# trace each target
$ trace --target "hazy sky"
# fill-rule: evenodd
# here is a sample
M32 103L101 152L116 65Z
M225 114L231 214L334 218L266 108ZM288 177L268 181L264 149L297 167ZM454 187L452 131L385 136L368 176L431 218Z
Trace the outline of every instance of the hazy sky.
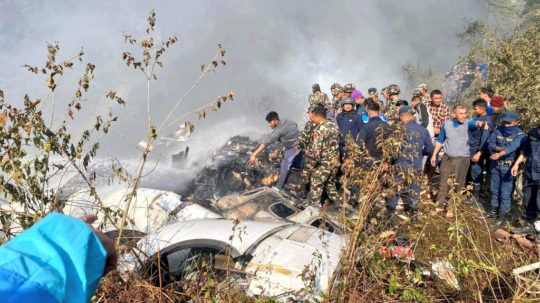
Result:
M197 107L233 89L237 94L237 100L206 120L197 124L200 131L193 136L195 152L202 152L222 144L227 138L235 134L265 131L264 114L270 110L276 110L282 115L301 122L312 82L320 82L325 91L332 82L353 82L363 91L372 86L380 87L394 82L401 83L400 67L406 63L421 64L442 71L447 70L463 51L459 47L456 35L469 20L485 18L483 0L423 0L306 1L257 1L251 0L215 1L72 1L0 0L0 88L5 90L10 100L20 100L25 92L34 97L45 97L44 82L23 70L22 64L42 64L45 60L47 42L59 41L62 48L59 58L70 56L84 46L87 60L97 65L95 84L82 112L84 124L88 125L93 114L106 111L110 104L102 98L108 89L116 89L128 102L126 108L112 107L121 118L112 133L104 142L104 150L121 155L134 152L136 143L144 137L145 101L145 84L142 75L126 68L120 57L125 48L121 33L143 33L147 13L153 8L157 11L159 32L166 36L173 34L180 38L179 44L171 49L164 59L165 68L158 73L159 79L152 87L153 120L162 119L198 76L200 66L214 55L218 43L222 43L227 51L227 66L204 81L174 114L180 116L182 112ZM57 113L63 110L74 90L78 72L71 72L60 85L56 97Z

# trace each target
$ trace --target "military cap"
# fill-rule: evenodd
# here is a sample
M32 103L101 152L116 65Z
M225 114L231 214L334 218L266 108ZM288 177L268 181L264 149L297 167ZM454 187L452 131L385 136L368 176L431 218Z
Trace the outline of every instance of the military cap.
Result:
M330 88L333 89L342 89L342 87L339 83L335 83L333 84L332 84Z
M343 88L343 91L347 93L352 93L354 89L355 89L353 84L351 83L346 84Z
M420 96L424 95L423 94L420 88L418 88L414 90L412 95L414 96L412 97Z
M368 91L368 95L371 96L376 96L377 94L377 88L371 87L373 88L369 88Z
M391 95L396 95L400 94L400 89L399 85L395 84L391 84L387 89L388 89L388 94Z
M320 85L317 83L316 83L312 85L312 89L316 91L320 91L321 89L320 90Z
M428 90L428 85L425 83L421 83L423 84L419 84L417 88L419 90Z
M500 120L503 122L511 122L519 120L520 118L519 114L518 114L514 112L504 112L501 116Z

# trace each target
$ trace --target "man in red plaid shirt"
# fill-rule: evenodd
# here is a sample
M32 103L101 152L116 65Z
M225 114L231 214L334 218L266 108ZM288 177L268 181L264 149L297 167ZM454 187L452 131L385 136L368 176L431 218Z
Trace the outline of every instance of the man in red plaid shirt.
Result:
M429 112L432 118L435 136L436 138L439 134L442 126L446 121L450 119L450 111L448 106L444 103L444 99L443 95L441 91L436 89L431 92L430 97L431 101L426 104Z

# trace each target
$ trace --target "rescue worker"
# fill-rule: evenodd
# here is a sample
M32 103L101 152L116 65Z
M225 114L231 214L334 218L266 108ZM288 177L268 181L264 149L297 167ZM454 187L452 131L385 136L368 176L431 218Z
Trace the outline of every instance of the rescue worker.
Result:
M402 183L399 190L394 196L389 198L387 205L388 210L391 212L395 211L399 198L404 202L407 211L414 213L416 209L420 194L420 186L417 176L422 175L423 165L423 157L430 155L433 151L434 147L432 143L431 137L427 130L416 122L415 112L410 106L402 106L399 110L399 116L401 124L404 130L404 142L401 146L400 155L395 163L399 172L398 182Z
M398 118L399 107L406 105L408 105L408 101L400 99L400 89L399 85L395 84L391 84L388 88L387 91L389 99L388 105L387 108L386 115L389 121L394 121L398 120L399 116Z
M315 83L312 87L312 93L309 97L309 107L315 106L319 104L325 107L326 108L330 107L331 102L326 94L322 92L319 84Z
M354 85L352 83L348 83L343 87L343 91L342 98L352 98L352 94L355 89Z
M339 203L340 199L336 185L336 178L340 164L339 153L339 139L340 135L337 127L333 122L326 120L326 109L321 106L316 106L310 110L309 117L311 122L316 126L312 133L312 138L310 144L305 151L306 160L305 169L308 170L306 174L309 178L310 184L310 188L307 200L308 205L320 206L323 193L325 191L329 199L335 203Z
M361 127L358 133L356 140L357 144L361 146L364 146L372 160L378 160L382 159L382 149L378 146L377 141L380 136L385 136L389 134L390 130L388 125L381 119L380 110L380 105L376 102L370 99L366 103L366 110L369 118L368 122ZM370 163L363 163L369 167L372 163L372 161L367 161Z
M368 89L368 98L370 98L375 101L380 103L381 101L379 97L379 96L377 88L372 87ZM380 105L382 105L381 103Z
M286 182L290 168L294 160L299 153L298 143L299 133L297 124L289 120L285 120L281 121L278 114L274 111L268 113L265 119L272 130L272 132L268 134L263 138L262 142L251 155L248 162L252 165L256 164L257 156L268 146L274 143L278 142L283 145L284 148L283 157L281 161L279 176L276 186L278 188L283 188Z
M431 100L428 88L428 85L424 83L418 85L417 90L419 92L421 99L422 103L427 106L430 102Z
M500 123L492 133L488 140L488 149L490 153L490 172L491 208L487 215L490 218L495 218L498 214L499 224L505 223L508 219L508 215L511 209L511 202L513 189L514 177L512 176L511 169L518 155L518 151L527 137L519 126L519 115L512 112L506 112L501 115Z
M529 131L521 153L512 168L512 176L516 178L521 163L525 163L524 169L523 190L523 204L525 208L523 218L528 221L534 221L538 219L538 214L540 214L540 126L537 126ZM537 223L540 227L540 222Z
M359 120L355 110L354 109L354 103L352 99L348 98L341 101L341 106L342 110L338 115L336 119L337 124L339 128L340 134L340 152L343 157L344 152L344 148L346 145L346 139L350 134L354 140L355 139L362 125L361 121Z
M488 160L487 153L487 141L491 132L495 126L491 117L487 113L487 102L484 100L479 98L472 103L474 112L473 121L481 121L486 123L484 127L473 129L469 131L469 141L471 156L471 162L469 174L471 184L473 185L473 195L478 201L480 197L482 187L484 182L483 177L484 173L486 172Z
M331 115L334 117L336 117L340 109L340 104L341 96L343 92L343 90L342 86L338 83L335 83L330 86L332 97L331 104L332 102Z

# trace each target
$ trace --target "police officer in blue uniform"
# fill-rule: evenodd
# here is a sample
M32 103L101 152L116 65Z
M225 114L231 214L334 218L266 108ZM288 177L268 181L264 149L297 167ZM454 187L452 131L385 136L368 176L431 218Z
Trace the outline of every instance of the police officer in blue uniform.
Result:
M521 154L512 168L512 176L517 176L519 169L521 163L525 162L523 185L523 204L526 208L523 217L528 221L532 221L536 220L540 211L540 126L539 126L530 130L525 141Z
M337 115L336 120L340 133L340 152L343 157L343 155L345 146L348 135L351 135L353 139L355 139L362 125L361 121L357 118L357 114L354 108L354 101L350 98L346 98L342 100L340 105L343 110Z
M380 114L380 107L378 103L370 99L366 103L366 109L369 118L368 122L361 127L357 137L356 141L359 146L364 146L367 150L370 157L374 160L380 160L382 157L382 151L379 147L377 143L377 139L381 133L388 134L390 131L389 126L381 119Z
M497 217L497 211L498 209L499 224L506 222L511 208L511 202L513 189L514 177L510 171L518 155L519 150L525 140L526 136L519 126L519 115L513 112L504 112L499 119L500 123L490 136L488 140L488 149L490 153L490 168L491 178L490 182L491 198L491 208L488 213L488 217L493 218Z
M394 211L400 197L405 204L406 210L413 213L416 209L420 194L420 185L417 178L413 177L422 175L423 163L424 156L430 156L434 148L429 131L416 122L415 113L414 109L408 106L402 106L399 110L399 118L404 130L404 141L401 147L400 155L396 160L395 164L400 172L399 174L398 181L403 183L399 192L388 200L387 206L389 211Z

